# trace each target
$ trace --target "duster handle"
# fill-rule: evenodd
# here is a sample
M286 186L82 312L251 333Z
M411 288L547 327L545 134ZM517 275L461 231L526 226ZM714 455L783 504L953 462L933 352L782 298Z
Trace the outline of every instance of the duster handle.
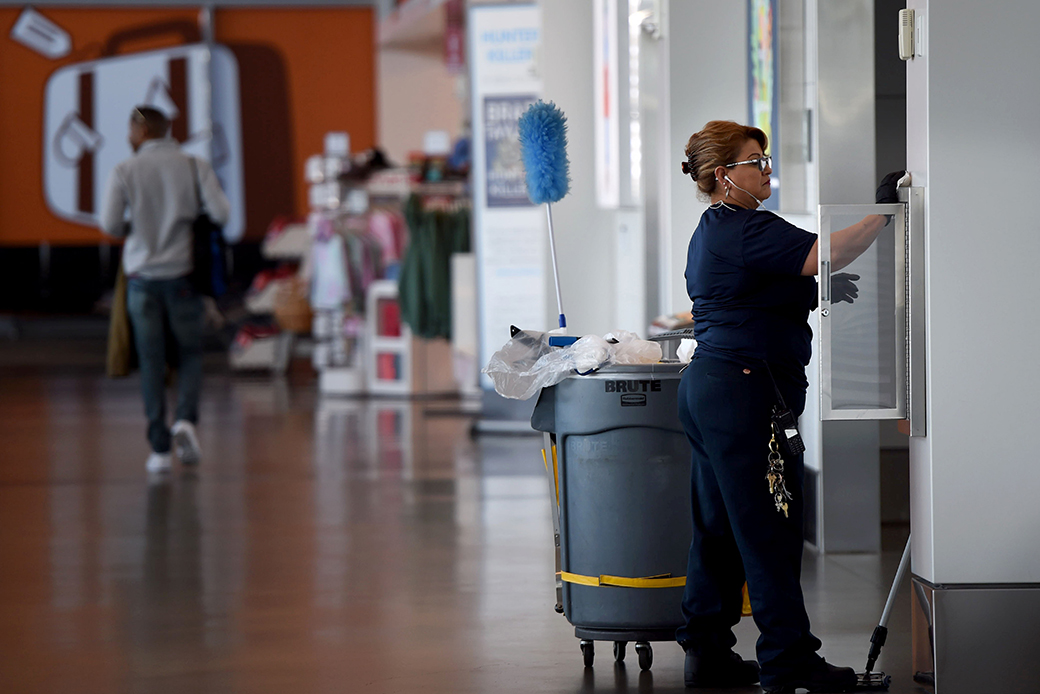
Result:
M559 315L559 328L567 328L566 320L562 306L562 299L555 246L553 223L551 209L551 203L546 203L550 246L551 255Z

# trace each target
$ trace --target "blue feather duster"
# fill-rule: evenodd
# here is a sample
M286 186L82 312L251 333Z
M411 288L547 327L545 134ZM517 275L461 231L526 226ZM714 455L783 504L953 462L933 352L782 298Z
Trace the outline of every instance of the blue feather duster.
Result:
M569 164L566 151L566 117L552 102L547 104L540 100L530 106L518 121L522 157L526 172L526 181L529 197L536 204L557 202L569 192Z

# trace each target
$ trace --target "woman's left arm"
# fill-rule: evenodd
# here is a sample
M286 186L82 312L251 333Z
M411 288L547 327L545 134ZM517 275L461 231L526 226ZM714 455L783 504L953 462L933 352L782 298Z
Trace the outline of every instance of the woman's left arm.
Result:
M859 222L831 234L831 256L832 270L839 270L849 265L872 245L881 231L888 224L887 215L868 215ZM817 239L807 256L801 272L801 276L812 276L818 274L819 239Z
M886 215L869 215L859 222L836 232L831 235L831 258L832 270L839 270L850 264L872 245L883 228L887 225L888 219ZM882 179L876 191L875 200L876 204L889 204L898 202L897 190L900 184L909 185L911 178L905 170L899 170L888 174ZM801 274L805 276L817 275L818 269L818 238L805 261Z

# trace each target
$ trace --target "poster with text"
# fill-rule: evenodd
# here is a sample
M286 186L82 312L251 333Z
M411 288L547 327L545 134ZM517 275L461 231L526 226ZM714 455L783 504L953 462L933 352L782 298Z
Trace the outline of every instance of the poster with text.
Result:
M470 5L467 24L470 52L473 161L472 174L474 237L478 291L479 361L483 366L509 338L511 324L541 331L551 325L547 308L547 225L544 207L530 204L519 147L518 118L542 94L543 87L540 75L541 12L537 4ZM480 379L483 390L495 393L490 379L484 374Z
M522 162L517 121L527 108L538 99L533 95L520 96L497 96L484 98L484 127L486 160L487 207L523 207L532 205L528 196L525 178L525 169Z

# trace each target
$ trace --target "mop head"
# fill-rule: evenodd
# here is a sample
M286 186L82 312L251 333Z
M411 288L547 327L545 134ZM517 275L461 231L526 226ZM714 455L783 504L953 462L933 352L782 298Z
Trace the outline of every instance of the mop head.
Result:
M867 673L857 673L857 683L854 691L887 691L891 683L891 676L881 672L871 672Z
M857 674L857 684L854 691L888 690L891 682L891 677L880 672L874 672L873 669L887 640L888 628L880 623L875 629L870 639L871 645L867 659L865 672Z
M566 117L552 102L547 104L539 99L518 120L519 136L529 198L536 204L557 202L569 192L569 164L566 151Z

